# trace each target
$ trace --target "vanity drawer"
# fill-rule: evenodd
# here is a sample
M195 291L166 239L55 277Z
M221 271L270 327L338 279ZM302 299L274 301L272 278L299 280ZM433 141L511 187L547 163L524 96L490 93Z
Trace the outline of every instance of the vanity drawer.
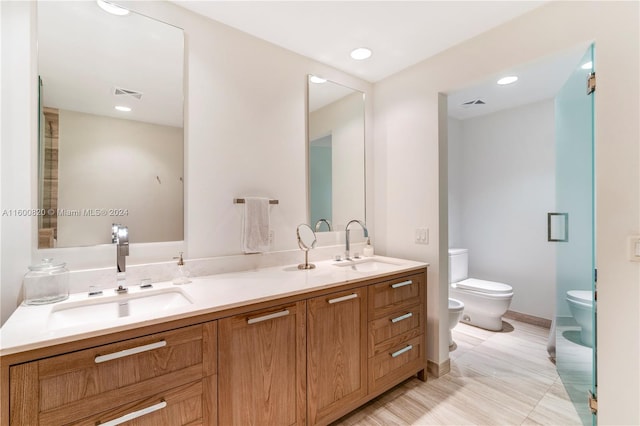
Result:
M213 405L214 399L208 400L206 388L216 389L207 383L215 380L215 375L201 380L176 387L124 405L117 408L108 410L81 420L74 424L84 426L93 426L113 422L118 425L122 422L128 425L143 426L174 425L213 425L216 421L208 407Z
M425 342L424 335L420 335L403 343L392 346L374 356L369 359L368 367L369 385L369 392L375 392L381 389L387 389L421 370L425 369Z
M393 280L385 281L381 283L369 286L369 319L379 318L400 310L417 303L422 303L424 298L424 286L425 276L422 274L416 274Z
M121 407L140 398L158 394L194 381L201 381L204 376L213 376L216 372L217 323L213 322L164 332L45 359L37 362L39 397L38 408L41 424L62 424L82 419L111 407Z
M380 351L379 347L393 340L397 344L424 333L424 309L422 304L417 304L384 316L369 322L369 356L374 356Z

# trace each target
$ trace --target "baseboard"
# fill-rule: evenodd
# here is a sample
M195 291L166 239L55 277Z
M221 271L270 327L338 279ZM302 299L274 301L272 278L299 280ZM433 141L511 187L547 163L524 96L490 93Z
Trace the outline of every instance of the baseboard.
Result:
M438 364L430 360L427 361L427 370L430 375L437 378L442 376L450 372L451 368L450 360L448 359L440 364Z
M512 311L508 310L502 317L515 320L533 325L550 329L552 321L547 319L525 314Z

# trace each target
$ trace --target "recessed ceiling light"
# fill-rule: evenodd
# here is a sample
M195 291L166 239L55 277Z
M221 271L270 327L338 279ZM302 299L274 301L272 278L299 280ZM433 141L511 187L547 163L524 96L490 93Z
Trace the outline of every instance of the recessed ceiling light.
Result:
M115 106L115 109L119 111L126 112L130 112L131 110L131 108L126 106L122 106L118 105L119 106Z
M581 68L586 70L587 69L592 69L593 67L593 63L594 62L590 61L582 65Z
M103 0L96 0L97 3L100 8L109 13L115 15L119 16L123 16L127 15L131 12L130 11L124 8L115 5L110 3Z
M309 80L313 83L320 84L325 83L327 80L323 78L313 75L311 75Z
M508 76L500 79L497 82L498 85L506 85L511 84L517 81L519 77L515 76Z
M353 50L350 55L355 60L362 60L367 59L372 56L372 51L369 49L365 47L361 47Z

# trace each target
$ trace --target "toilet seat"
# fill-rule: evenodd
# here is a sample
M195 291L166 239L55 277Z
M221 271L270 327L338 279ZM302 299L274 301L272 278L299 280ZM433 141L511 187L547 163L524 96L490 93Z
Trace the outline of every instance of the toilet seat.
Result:
M567 293L567 299L576 303L585 305L591 307L593 304L593 292L588 290L568 290Z
M482 280L471 278L469 278L452 284L452 287L461 290L467 290L487 295L502 296L513 295L513 290L511 286L503 283Z
M449 298L448 301L448 310L451 312L456 312L460 311L460 312L464 310L464 304L460 301L456 299Z

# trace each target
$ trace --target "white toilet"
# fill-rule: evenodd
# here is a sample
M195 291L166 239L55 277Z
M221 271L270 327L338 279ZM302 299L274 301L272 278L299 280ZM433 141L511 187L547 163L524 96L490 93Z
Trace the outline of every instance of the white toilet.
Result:
M566 292L566 299L573 317L581 328L580 340L585 346L593 347L593 302L593 291L585 290L571 290Z
M449 347L453 346L454 342L452 336L452 329L457 325L461 318L463 314L464 308L464 304L460 301L456 299L449 298L448 301L449 323Z
M494 331L502 331L502 317L509 307L513 296L513 290L511 286L501 283L476 279L468 277L468 249L449 249L449 259L450 287L449 296L461 301L464 305L464 312L461 322Z

